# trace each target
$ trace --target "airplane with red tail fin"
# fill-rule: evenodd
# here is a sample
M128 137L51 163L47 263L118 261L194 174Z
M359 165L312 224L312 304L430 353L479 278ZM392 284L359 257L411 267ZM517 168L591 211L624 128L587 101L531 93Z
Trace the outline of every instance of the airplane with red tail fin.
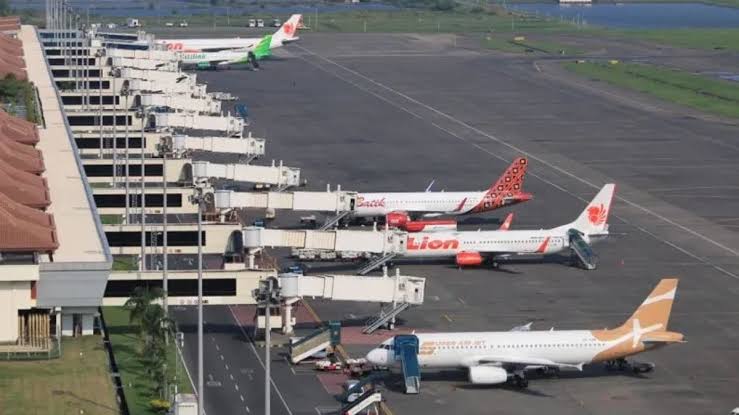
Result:
M362 193L358 195L353 217L385 217L387 225L415 232L422 230L435 230L448 229L452 224L450 220L432 221L422 220L442 216L454 216L485 212L531 200L533 196L522 190L528 161L524 156L514 160L499 179L486 190L466 192L408 192Z

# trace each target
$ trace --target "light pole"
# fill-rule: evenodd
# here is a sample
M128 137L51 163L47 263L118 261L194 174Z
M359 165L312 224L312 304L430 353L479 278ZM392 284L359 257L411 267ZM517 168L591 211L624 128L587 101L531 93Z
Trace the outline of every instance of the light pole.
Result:
M104 146L103 127L103 107L102 103L103 99L103 75L102 77L103 69L103 59L105 56L105 49L101 48L96 51L95 56L98 62L98 77L99 103L99 134L100 138L99 147L99 152L98 157L101 158L103 157Z
M111 68L110 74L112 85L113 113L112 136L113 160L112 159L113 169L113 187L118 188L118 177L117 154L117 100L119 91L117 90L116 79L120 72L119 68Z
M125 150L124 156L125 160L125 223L129 225L130 217L130 190L129 167L130 160L129 155L130 155L129 150L130 146L129 141L129 126L130 122L129 120L130 114L129 99L130 92L129 85L129 81L125 79L121 92L124 97L124 105L125 123L124 128ZM142 144L143 142L143 136L142 138Z
M272 276L259 282L259 288L254 290L251 295L256 299L258 306L264 307L265 311L265 415L270 415L271 411L271 356L270 358L271 340L271 306L279 306L280 302L280 290L277 279Z
M198 415L205 415L204 406L203 369L203 289L202 277L203 275L202 256L202 221L203 205L205 201L203 187L204 183L198 182L194 190L194 194L190 198L191 203L197 204L197 235L198 247L197 251L198 289L198 321L197 325L198 345L198 391Z
M140 202L141 212L140 220L141 224L141 263L140 265L141 271L146 271L146 239L145 235L146 217L146 203L145 199L146 195L145 156L143 145L142 146L140 168L141 187L140 191L141 198ZM141 127L140 131L143 143L146 122L148 115L148 111L141 105L136 112L136 117L141 119Z
M159 152L163 159L163 177L162 181L163 189L163 306L165 314L168 316L168 243L167 228L168 224L167 209L168 202L167 197L167 172L166 168L167 162L167 158L173 151L173 137L164 137L160 140L159 147Z

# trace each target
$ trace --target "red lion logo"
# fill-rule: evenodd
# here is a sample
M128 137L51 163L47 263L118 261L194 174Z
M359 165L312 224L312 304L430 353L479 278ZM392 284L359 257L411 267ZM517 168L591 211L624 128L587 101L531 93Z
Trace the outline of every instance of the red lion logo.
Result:
M288 35L289 37L293 37L295 30L295 26L291 23L285 23L283 26L283 30L287 36Z
M606 221L607 215L607 211L603 204L595 206L591 206L587 208L588 216L590 223L597 226L602 224Z

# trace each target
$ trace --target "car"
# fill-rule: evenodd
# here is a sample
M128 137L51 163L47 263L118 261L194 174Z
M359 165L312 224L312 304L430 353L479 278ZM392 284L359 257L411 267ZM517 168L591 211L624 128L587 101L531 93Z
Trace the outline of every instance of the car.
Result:
M167 27L173 27L174 25L174 23L172 22L166 22L165 25Z
M108 29L113 29L117 28L117 24L113 23L109 23L106 25Z
M247 27L252 28L256 27L256 20L254 19L249 19L248 22Z
M739 415L739 407L734 408L732 411L731 411L729 415Z
M257 19L257 27L262 28L264 27L264 23L263 19Z
M187 27L189 26L187 21L182 21L179 23L179 27Z
M280 27L282 23L281 23L280 19L275 18L275 19L272 20L272 27L278 28Z

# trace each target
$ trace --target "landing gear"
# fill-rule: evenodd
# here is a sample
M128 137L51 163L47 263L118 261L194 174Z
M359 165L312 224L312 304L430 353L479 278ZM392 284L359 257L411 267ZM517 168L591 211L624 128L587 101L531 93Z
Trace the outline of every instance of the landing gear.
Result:
M628 362L626 359L623 358L619 359L613 360L605 362L608 369L615 370L623 371L630 370L636 373L647 373L652 371L655 367L654 363L646 362Z
M524 377L519 375L515 375L513 379L513 384L517 387L523 389L528 387L528 380Z

